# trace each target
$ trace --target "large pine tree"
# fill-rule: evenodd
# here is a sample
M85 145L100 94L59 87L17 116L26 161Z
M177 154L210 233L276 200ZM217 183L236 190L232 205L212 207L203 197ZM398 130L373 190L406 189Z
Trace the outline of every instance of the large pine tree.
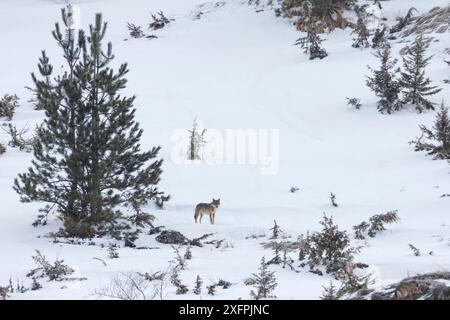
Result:
M16 179L14 188L21 196L22 201L27 202L39 201L47 204L42 210L45 215L55 209L64 224L64 236L87 237L102 235L117 229L118 219L122 216L121 208L128 205L136 209L150 200L156 200L160 203L167 199L156 187L160 179L162 159L155 160L161 147L155 147L149 151L141 151L140 140L143 132L135 120L134 97L122 97L119 92L126 87L127 64L122 64L116 72L108 66L114 58L111 43L104 48L103 41L107 27L100 14L96 15L95 24L90 26L89 35L82 30L75 33L68 22L68 16L63 9L63 19L67 31L63 34L58 23L53 35L62 49L66 67L63 73L54 77L52 82L47 81L52 68L44 52L40 60L39 69L43 80L32 74L38 104L45 110L45 119L37 131L37 141L34 147L34 158L31 168Z
M436 94L442 90L436 86L431 86L431 80L425 76L425 69L432 57L425 57L427 45L422 36L420 34L416 39L413 45L407 48L407 51L403 58L403 70L401 73L401 78L400 83L402 87L402 91L404 96L403 100L405 104L410 104L414 105L417 111L421 113L426 109L430 109L434 110L434 103L428 100L427 97Z
M402 108L402 104L399 100L400 86L399 82L396 78L395 73L399 71L395 69L397 59L392 59L390 45L386 42L382 48L378 49L374 55L380 60L380 70L375 70L369 67L368 67L371 72L372 70L372 76L367 76L367 86L373 90L376 95L381 99L377 102L378 110L382 113L387 113L389 114Z

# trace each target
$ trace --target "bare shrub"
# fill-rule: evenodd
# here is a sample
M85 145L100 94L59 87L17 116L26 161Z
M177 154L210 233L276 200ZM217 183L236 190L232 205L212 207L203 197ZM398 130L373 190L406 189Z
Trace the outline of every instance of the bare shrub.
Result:
M153 300L158 299L163 300L164 296L164 291L166 287L166 273L158 272L151 274L141 274L134 272L123 272L115 275L111 280L109 285L95 291L96 296L112 299L125 300Z
M17 129L16 125L9 123L3 130L10 136L10 140L8 144L10 146L14 148L18 148L19 150L27 152L31 152L35 143L35 141L36 137L34 136L30 138L25 138L24 136L28 133L29 129L28 127L23 128L19 130Z

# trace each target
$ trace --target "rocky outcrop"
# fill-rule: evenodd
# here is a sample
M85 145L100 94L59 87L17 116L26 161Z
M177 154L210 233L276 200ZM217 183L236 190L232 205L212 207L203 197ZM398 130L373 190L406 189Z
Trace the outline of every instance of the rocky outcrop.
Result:
M416 35L421 33L425 34L436 33L441 33L450 32L450 5L444 7L436 7L431 10L427 13L413 17L412 17L407 26L400 31L399 34L402 37L407 37L411 35Z
M399 282L378 290L361 290L352 295L349 299L356 300L450 300L450 272L437 272L435 273L430 273L407 278Z

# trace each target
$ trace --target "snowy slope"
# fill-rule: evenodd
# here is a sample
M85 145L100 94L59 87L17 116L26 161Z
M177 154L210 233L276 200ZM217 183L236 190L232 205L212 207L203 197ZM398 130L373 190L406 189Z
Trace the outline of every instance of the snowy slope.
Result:
M405 111L387 116L376 112L376 99L365 84L366 66L377 64L371 50L352 49L350 30L339 30L325 36L324 45L330 56L322 61L309 61L293 43L299 33L285 20L275 18L271 10L256 13L254 8L233 0L194 21L192 12L205 0L85 0L75 2L81 9L82 26L87 26L99 10L109 22L108 39L112 40L117 62L128 62L130 69L127 94L136 94L137 118L144 130L143 147L160 144L165 161L161 187L173 196L165 211L155 211L159 224L193 237L212 232L229 242L230 248L218 250L210 246L193 249L193 259L181 276L191 286L199 273L207 284L222 278L234 283L231 289L219 291L215 298L247 298L250 290L242 281L256 270L261 256L270 256L272 252L261 247L262 239L245 239L249 235L267 233L275 218L284 230L295 238L298 234L316 230L323 213L333 215L341 228L347 229L375 214L397 209L402 221L369 242L356 259L369 264L377 273L378 285L400 280L409 274L450 269L449 224L450 198L440 198L441 194L450 193L449 165L444 161L434 161L415 151L408 144L418 133L418 124L431 124L435 112L421 114ZM29 284L26 274L34 265L31 257L38 248L50 259L62 258L89 280L68 284L64 290L61 283L45 283L42 290L13 295L13 299L34 298L95 298L94 291L107 283L116 272L131 270L146 272L166 268L173 255L172 247L159 244L150 236L141 245L161 247L157 250L119 249L120 259L106 261L105 267L95 257L106 259L106 250L98 246L56 244L41 236L58 228L58 221L53 221L46 227L32 228L32 224L40 204L22 204L11 187L15 176L29 166L31 155L10 148L0 158L0 257L0 285L5 285L10 277ZM42 113L34 111L28 100L32 96L24 87L31 84L29 73L34 70L41 50L46 49L57 71L61 63L59 51L50 33L65 1L28 0L0 0L0 38L3 44L0 54L0 94L17 93L23 100L14 120L19 127L32 126L42 120ZM279 151L279 171L274 175L261 175L259 165L176 164L172 156L174 130L189 128L195 116L209 129L278 129L280 138ZM274 267L279 283L275 294L282 299L316 299L331 278ZM127 38L126 21L145 25L150 13L160 10L177 20L165 30L155 32L159 39L122 41ZM445 49L450 43L450 34L439 34L429 49L435 55L428 69L428 75L445 89L433 101L450 100L450 85L441 83L450 72L443 62ZM436 6L449 4L444 0L385 1L383 14L391 20L414 6L422 13ZM208 201L213 197L222 198L215 225L194 225L193 212L196 203ZM360 111L348 110L345 100L347 96L361 98L364 107ZM409 242L432 255L414 256L408 247ZM328 196L331 191L337 195L338 208L331 207ZM179 298L170 287L166 298ZM0 131L0 142L7 142L8 136ZM288 191L294 184L301 190L293 194ZM405 45L398 43L393 48L397 52ZM188 294L182 298L199 298ZM212 298L204 293L202 299Z

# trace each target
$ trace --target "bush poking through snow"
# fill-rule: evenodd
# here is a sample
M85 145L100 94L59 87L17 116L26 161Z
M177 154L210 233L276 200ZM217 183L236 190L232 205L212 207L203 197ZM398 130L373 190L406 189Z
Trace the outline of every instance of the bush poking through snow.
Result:
M218 283L217 281L217 286L223 287L222 288L222 289L226 289L230 288L232 284L231 283L231 282L221 279L219 279Z
M176 267L174 268L173 268L170 279L171 280L171 284L176 287L176 294L178 295L182 295L186 294L189 290L187 286L182 283L180 278L179 276L179 272L180 270Z
M269 271L268 266L266 262L264 257L262 257L261 262L259 268L259 272L252 275L253 282L253 286L256 290L251 290L250 295L253 299L257 300L275 298L277 297L273 293L273 292L277 286L277 281L275 276L275 272Z
M199 237L193 239L188 242L190 246L194 246L201 247L203 246L202 241L203 241L210 237L214 235L214 233L208 233L210 234L205 234ZM210 243L214 244L215 243L217 247L217 244L221 245L220 244L219 242L212 241L208 242L204 242L206 243Z
M334 284L330 281L330 285L328 287L322 286L324 290L322 296L319 298L322 300L339 300L341 297L341 295L339 291Z
M203 282L200 276L201 275L197 275L196 281L195 282L195 286L193 290L193 293L197 295L200 295L201 293Z
M9 121L11 121L14 115L15 111L15 110L19 105L19 99L17 95L12 95L6 94L0 100L0 118L4 118Z
M6 152L6 147L2 144L0 142L0 155Z
M330 198L329 196L331 203L331 205L334 207L338 207L338 205L336 201L336 195L331 192L330 194Z
M351 98L347 97L346 96L347 104L350 108L354 108L355 109L360 110L362 105L360 99L355 97Z
M231 282L221 279L216 283L214 283L209 286L207 286L209 296L210 295L215 295L217 286L218 287L220 287L223 289L227 289L231 287Z
M213 285L207 286L208 294L209 295L214 296L216 292L216 286L214 283Z
M32 291L36 291L42 289L42 285L38 282L36 278L33 278L32 280L32 284L30 290Z
M380 214L372 216L369 220L370 226L368 233L369 237L375 237L376 234L382 231L386 230L385 225L388 224L396 223L400 220L398 216L398 211L394 210L388 212L384 214Z
M412 251L415 257L416 256L420 256L421 254L420 250L418 248L411 244L408 244L409 247Z
M361 240L365 239L365 235L368 228L369 230L370 224L367 222L364 221L359 224L354 226L353 227L354 232L355 234L355 238Z
M73 273L74 271L72 268L64 264L64 260L56 260L53 264L49 262L43 254L39 250L35 250L37 255L32 257L34 261L38 268L32 269L27 275L27 277L34 278L48 278L49 281L60 281L67 280L67 276Z
M353 227L355 234L355 238L361 240L365 239L366 234L371 238L375 237L379 232L386 230L385 225L388 224L396 223L401 220L398 215L398 211L394 210L388 212L384 214L380 214L370 217L368 222L364 221L357 225Z
M280 254L281 249L282 251L283 244L278 242L272 242L272 244L271 245L274 252L274 256L270 260L265 263L269 265L274 264L281 264L282 260Z
M151 18L152 20L149 24L149 29L156 30L164 28L167 25L171 23L175 19L170 19L165 16L162 10L156 14L157 15L151 14Z
M309 60L313 60L318 58L322 59L328 56L327 51L320 46L323 41L320 37L316 32L312 25L306 36L298 38L293 45L298 45L302 48L304 53L309 55Z
M434 126L430 129L423 125L419 125L422 135L409 143L415 147L415 151L426 151L428 155L434 156L434 159L450 159L450 120L448 106L447 108L442 101L441 107L436 114Z
M289 267L293 271L298 271L293 267L294 260L290 257L288 253L293 251L292 247L298 245L294 242L281 242L273 241L263 246L266 248L270 247L273 250L274 254L270 260L265 263L268 265L274 264L281 265L283 269Z
M186 249L186 250L183 257L186 260L190 260L192 259L192 255L191 248L188 246Z
M338 279L342 271L350 265L353 265L354 255L359 252L359 248L352 247L350 244L350 237L346 231L340 231L334 222L332 217L328 217L324 214L323 220L319 222L323 228L320 232L315 232L310 235L304 236L300 236L299 253L299 258L302 266L308 265L311 271L317 272L319 267L325 267L326 272L333 275Z
M111 243L109 244L108 245L107 251L108 253L108 258L111 259L115 259L119 258L119 254L117 250L118 249L116 244Z
M145 35L143 31L141 26L136 25L132 23L127 23L127 27L129 31L130 36L135 39L143 38Z
M187 265L187 260L191 259L192 258L192 254L190 252L189 246L186 250L184 254L185 255L181 255L180 250L181 249L174 246L171 247L174 249L175 257L172 261L173 262L177 263L176 264L175 268L179 269L180 270L185 270L185 269Z
M272 235L270 239L279 239L283 232L281 228L277 223L275 219L274 221L274 225L270 230L272 231Z
M344 268L340 271L338 277L341 281L341 286L339 289L339 295L342 296L346 295L351 294L360 290L367 289L369 284L370 275L358 275L354 269L361 268L361 264L353 264L352 262L348 262ZM367 265L363 265L363 267L367 267Z

